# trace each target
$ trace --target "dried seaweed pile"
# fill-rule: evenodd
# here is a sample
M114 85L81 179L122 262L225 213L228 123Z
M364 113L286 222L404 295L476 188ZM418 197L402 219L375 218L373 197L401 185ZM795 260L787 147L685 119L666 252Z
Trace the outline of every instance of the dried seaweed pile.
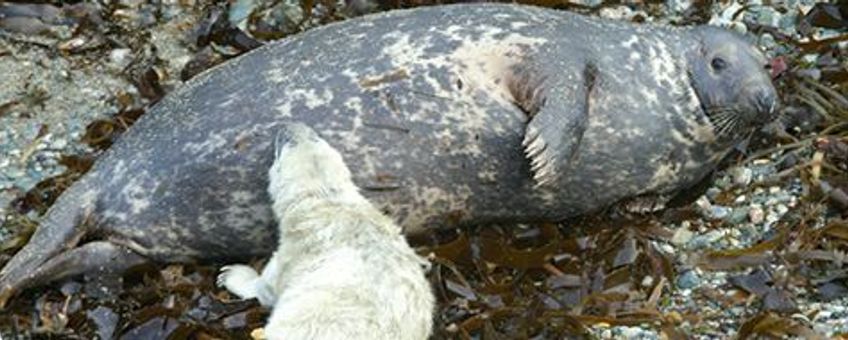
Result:
M432 249L435 267L431 276L441 302L441 333L446 337L470 338L473 333L488 338L555 338L585 335L591 326L649 325L671 338L684 339L688 333L680 329L681 323L696 325L710 316L691 310L679 311L669 307L668 292L674 289L675 271L674 257L657 245L669 242L674 232L649 219L614 222L583 221L566 224L559 228L549 225L516 229L493 227L460 233L453 241ZM832 222L823 228L813 229L820 221L821 211L802 208L781 220L773 237L748 248L691 253L692 265L708 270L738 272L729 278L727 286L702 288L693 294L692 299L712 301L726 308L745 306L753 312L738 331L741 338L756 334L777 336L792 335L807 337L819 336L796 317L799 310L794 300L797 287L805 287L819 299L828 300L846 296L846 252L848 248L848 223L841 221ZM663 224L686 218L692 212L678 211L665 214ZM770 264L780 264L780 271L765 270Z

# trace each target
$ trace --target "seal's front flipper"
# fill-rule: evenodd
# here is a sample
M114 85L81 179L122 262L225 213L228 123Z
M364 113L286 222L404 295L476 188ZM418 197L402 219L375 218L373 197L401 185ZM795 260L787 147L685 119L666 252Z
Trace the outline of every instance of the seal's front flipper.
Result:
M22 276L4 277L4 281L15 282L14 289L6 289L0 293L0 305L4 305L8 299L18 290L22 290L32 286L44 284L84 273L92 273L96 275L111 274L119 274L132 267L145 263L145 258L129 249L107 241L94 241L58 254L31 272L26 273Z
M556 80L545 75L550 71L543 71L551 66L531 62L515 65L513 82L509 85L518 106L526 112L530 119L526 127L523 142L524 151L530 163L536 185L541 186L555 182L565 171L564 167L573 160L580 145L587 125L593 91L596 85L597 70L593 64L583 64L572 70L556 70L560 72L574 75L570 77L556 75Z

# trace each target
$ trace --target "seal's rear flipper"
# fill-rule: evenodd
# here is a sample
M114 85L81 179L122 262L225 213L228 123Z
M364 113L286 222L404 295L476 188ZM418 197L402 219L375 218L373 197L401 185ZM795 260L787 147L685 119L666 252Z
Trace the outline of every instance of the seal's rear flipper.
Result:
M554 81L546 77L545 64L538 61L528 61L523 64L516 65L513 71L515 75L510 87L518 105L527 113L530 119L526 127L523 141L524 151L530 163L536 185L541 186L554 183L565 172L564 168L575 157L587 125L591 99L596 82L597 70L593 64L585 64L575 65L573 70L566 69L556 71L570 73L573 77L556 77L563 80Z
M0 270L0 310L4 306L7 299L23 288L21 283L26 282L30 285L39 283L28 279L38 271L40 267L56 255L75 247L79 241L86 233L85 223L81 223L87 216L86 210L93 206L91 195L82 194L86 189L84 183L79 182L69 189L54 203L27 244Z
M21 277L3 277L16 284L10 289L4 289L0 294L0 307L4 306L8 299L18 291L37 285L44 284L84 273L105 274L119 274L132 267L145 263L147 259L128 248L106 241L93 241L56 255L33 271Z

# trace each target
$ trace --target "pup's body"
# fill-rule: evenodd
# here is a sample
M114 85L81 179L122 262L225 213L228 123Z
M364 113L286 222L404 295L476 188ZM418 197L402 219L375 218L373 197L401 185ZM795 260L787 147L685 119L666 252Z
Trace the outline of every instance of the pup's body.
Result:
M299 123L285 126L285 142L279 142L275 161L270 170L269 193L273 203L273 211L279 222L279 246L259 276L252 268L242 265L224 266L218 282L243 299L255 297L264 305L273 306L273 311L264 331L268 339L425 339L430 335L434 299L422 268L427 263L411 249L401 234L401 229L379 211L359 193L340 154L309 128Z

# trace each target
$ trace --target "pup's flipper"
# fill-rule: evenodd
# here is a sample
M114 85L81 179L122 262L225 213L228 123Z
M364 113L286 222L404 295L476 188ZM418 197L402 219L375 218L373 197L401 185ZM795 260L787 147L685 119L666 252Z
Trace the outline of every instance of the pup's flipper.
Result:
M217 278L217 286L226 288L230 292L242 299L248 299L255 298L264 306L270 306L274 304L276 297L273 293L268 285L258 273L251 267L241 264L223 266ZM279 266L274 262L274 267Z

